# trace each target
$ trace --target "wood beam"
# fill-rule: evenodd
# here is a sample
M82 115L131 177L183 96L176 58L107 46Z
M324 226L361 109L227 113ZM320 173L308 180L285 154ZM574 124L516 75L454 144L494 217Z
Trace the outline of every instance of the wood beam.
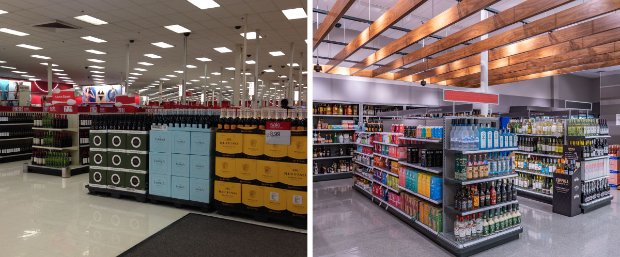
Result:
M390 71L421 60L432 55L451 48L462 43L495 31L525 19L530 18L546 11L550 10L567 3L573 0L528 0L481 21L473 25L463 29L444 38L397 59L373 71L373 75L377 76Z
M329 33L335 25L342 17L352 5L356 0L337 0L335 4L334 4L329 12L326 16L323 21L318 27L313 36L313 48L314 50L318 47L321 42Z
M336 66L344 60L353 54L363 46L374 39L381 34L391 26L393 25L427 1L428 0L399 0L399 1L362 32L346 46L335 56L333 57L334 59L328 62L327 65L332 67ZM325 71L329 72L331 69Z
M415 65L404 71L397 73L397 79L406 76L414 74L460 59L477 54L481 52L502 46L556 29L571 25L595 17L620 9L620 0L592 0L574 7L570 8L554 14L537 20L517 28L494 35L486 39L464 47L457 50L434 58L425 62Z
M423 39L432 35L440 31L449 26L454 24L487 7L499 1L500 0L462 0L455 5L429 20L417 28L409 32L405 36L393 41L384 47L369 56L352 67L354 68L362 70L418 42Z

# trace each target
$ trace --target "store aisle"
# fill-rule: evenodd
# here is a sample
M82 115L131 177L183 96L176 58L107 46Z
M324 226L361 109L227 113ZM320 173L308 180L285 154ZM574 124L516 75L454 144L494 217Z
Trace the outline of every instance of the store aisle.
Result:
M351 188L352 179L344 179L314 183L314 256L452 256L448 252L387 212ZM519 197L524 229L520 239L481 253L475 256L616 256L615 249L608 246L617 244L617 233L620 229L620 210L617 198L620 194L615 190L611 190L615 198L610 206L604 207L593 212L571 218L552 213L550 205Z
M84 187L88 182L88 173L65 179L46 175L22 173L22 162L0 164L0 228L1 256L116 256L190 212L172 207L119 199L89 195ZM266 224L233 218L228 219L264 225ZM273 227L297 231L286 227L269 225ZM209 214L209 216L223 217L216 214Z

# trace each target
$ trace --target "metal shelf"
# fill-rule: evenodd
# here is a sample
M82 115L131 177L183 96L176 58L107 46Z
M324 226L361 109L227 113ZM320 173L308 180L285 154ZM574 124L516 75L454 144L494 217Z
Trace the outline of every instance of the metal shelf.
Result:
M4 123L0 124L0 126L22 126L31 125L32 127L33 123Z
M553 178L553 174L544 174L536 172L526 170L516 169L514 170L519 173L524 173L540 176Z
M327 160L338 159L342 159L353 158L353 156L335 156L331 157L314 157L313 160Z
M317 114L313 114L313 116L318 117L327 117L344 118L359 118L359 115L331 115Z
M382 157L388 159L394 160L396 161L400 161L403 159L398 159L398 158L385 155L377 153L373 153L373 155L378 155L376 156Z
M53 147L43 146L33 145L32 148L45 149L49 150L66 151L70 151L77 150L77 147L73 146L69 147Z
M55 131L74 131L73 129L69 128L50 128L36 127L31 128L34 130Z
M374 179L370 176L364 175L364 173L363 172L355 171L354 170L353 175L359 176L363 178L372 182L373 180Z
M442 139L431 139L415 138L405 137L401 137L398 139L403 140L418 141L422 142L437 143L442 143Z
M609 157L609 155L602 155L604 156L590 157L581 159L581 161L589 161L593 160L604 159Z
M538 137L550 137L559 138L563 137L563 134L546 135L542 134L516 134L517 136L521 136Z
M612 195L610 195L585 203L580 204L581 208L582 208L584 213L601 207L610 203L605 203L603 202L610 201L614 198L613 197Z
M396 193L399 193L399 191L379 181L373 178L373 183L376 183L384 187L385 187L390 190Z
M457 210L452 206L445 206L447 210L448 210L453 213L463 216L482 212L489 210L506 206L513 204L518 204L518 200L512 200L514 201L510 201L497 204L494 205L486 206L473 210L463 211Z
M545 157L552 158L563 158L563 156L559 155L544 154L540 153L527 152L519 151L514 151L514 153L519 154L535 156Z
M34 137L24 137L20 138L8 138L0 139L0 141L8 141L19 140L23 140L30 139L30 140Z
M356 143L322 143L320 144L313 144L313 146L328 146L345 145L353 145Z
M404 188L406 187L399 186L399 188L405 192L406 192L431 203L439 205L443 203L442 202L441 200L434 200L423 195L409 190L410 189Z
M323 131L343 131L348 132L355 131L355 129L313 129L313 131L320 131L318 132Z
M354 151L355 154L364 155L362 156L372 157L372 154L368 154L356 151Z
M369 144L355 143L358 145L365 147L375 147L373 145Z
M403 147L406 145L395 144L382 142L376 141L375 141L372 143L378 144L390 146L397 147Z
M609 135L593 135L591 136L566 136L569 138L583 138L587 139L604 138L611 138L611 136Z
M519 176L515 173L511 173L511 174L499 176L488 177L479 179L475 179L463 181L452 178L444 178L444 181L449 182L454 184L467 185L480 183L485 182L494 181L502 179L510 178Z
M20 156L28 155L32 155L32 153L30 152L28 153L23 153L10 155L0 156L0 159L5 158L15 157Z
M584 182L588 182L600 179L609 177L609 174L608 174L604 176L600 176L598 177L592 178L585 180L581 181Z
M418 165L402 161L399 161L399 164L405 166L420 170L436 174L442 174L443 170L442 171L442 167L425 167Z
M553 197L554 196L538 192L532 190L519 187L515 187L515 190L516 188L518 192L522 191L523 192L528 192L526 193L537 195L544 198L552 199Z
M385 169L375 166L373 166L373 168L381 171L395 177L399 177L399 175Z
M314 175L313 176L313 182L324 181L340 179L352 178L352 173L350 172L342 172L340 173L318 174Z
M362 163L354 160L353 162L355 163L371 169L373 168L373 166L365 164Z
M482 153L501 152L516 151L519 149L517 148L500 148L498 149L477 150L470 150L452 149L448 149L446 150L452 151L461 152L464 154L475 154Z

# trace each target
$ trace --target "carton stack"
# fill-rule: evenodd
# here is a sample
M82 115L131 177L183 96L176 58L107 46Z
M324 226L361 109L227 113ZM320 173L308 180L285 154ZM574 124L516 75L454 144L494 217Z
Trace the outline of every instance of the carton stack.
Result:
M248 213L278 219L293 220L305 222L307 211L307 161L306 148L307 142L306 131L298 128L291 131L290 144L267 144L264 125L248 124L241 126L228 126L220 128L220 123L216 136L216 144L214 197L219 209L225 209L234 212ZM301 115L306 111L288 110L274 109L260 111L263 118L267 115L271 118ZM258 118L258 110L232 110L225 110L226 114L224 118L239 116Z

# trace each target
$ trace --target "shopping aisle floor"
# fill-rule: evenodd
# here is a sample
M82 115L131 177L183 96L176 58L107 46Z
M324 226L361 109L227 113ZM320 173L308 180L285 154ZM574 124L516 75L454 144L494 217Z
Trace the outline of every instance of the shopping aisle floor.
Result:
M22 162L0 164L0 243L0 256L116 256L190 212L172 207L119 199L89 195L84 187L88 182L88 173L65 179L59 177L28 173L22 173ZM270 225L241 219L229 218L235 220L295 231L301 231L287 227ZM216 214L208 214L212 216L223 217Z
M314 183L314 238L314 256L362 256L366 257L385 256L451 256L451 254L371 201L350 187L353 183L351 179L338 180ZM550 205L519 197L524 230L519 239L476 255L477 256L617 256L618 231L620 231L620 213L617 190L613 190L614 199L610 205L589 213L571 218L552 213Z

